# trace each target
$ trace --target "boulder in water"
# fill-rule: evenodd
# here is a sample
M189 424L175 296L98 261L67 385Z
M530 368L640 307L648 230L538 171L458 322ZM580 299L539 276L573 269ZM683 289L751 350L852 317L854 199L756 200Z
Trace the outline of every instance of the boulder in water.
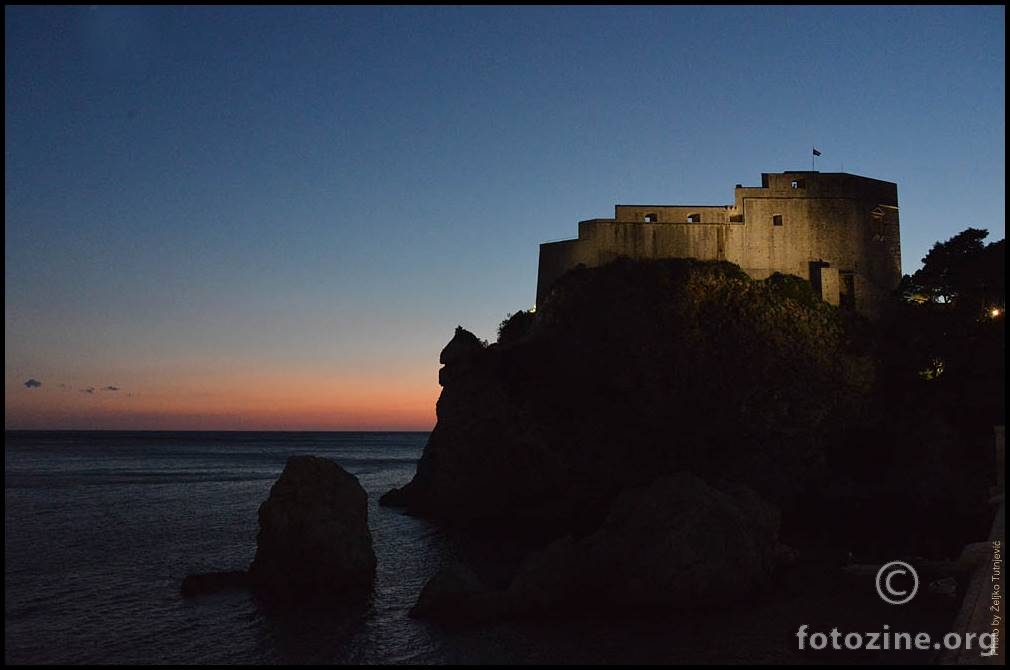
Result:
M370 589L375 576L376 562L367 521L367 495L355 477L331 460L313 456L294 456L289 459L283 472L259 510L260 529L257 538L257 552L249 570L250 583L259 591L280 601L299 600L363 593Z

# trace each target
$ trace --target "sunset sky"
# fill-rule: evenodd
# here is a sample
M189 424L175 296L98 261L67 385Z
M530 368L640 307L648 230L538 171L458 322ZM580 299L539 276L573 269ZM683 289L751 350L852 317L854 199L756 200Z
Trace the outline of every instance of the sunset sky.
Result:
M809 168L812 145L823 153L816 167L898 182L904 271L912 273L931 244L971 226L990 229L990 241L1005 235L1005 8L872 8L737 7L553 8L245 8L7 7L5 21L5 427L69 429L430 429L434 423L439 353L458 323L491 340L503 316L534 303L538 243L576 236L578 219L612 216L614 203L730 204L735 184L760 185L760 173Z

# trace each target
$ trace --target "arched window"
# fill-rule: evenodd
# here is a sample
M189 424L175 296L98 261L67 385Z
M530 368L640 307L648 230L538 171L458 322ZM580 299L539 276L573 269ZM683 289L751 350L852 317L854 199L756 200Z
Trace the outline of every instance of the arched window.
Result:
M644 221L646 222L653 223L658 222L658 215L655 213L648 213L644 215Z
M692 213L687 216L687 223L701 223L701 215L698 213Z

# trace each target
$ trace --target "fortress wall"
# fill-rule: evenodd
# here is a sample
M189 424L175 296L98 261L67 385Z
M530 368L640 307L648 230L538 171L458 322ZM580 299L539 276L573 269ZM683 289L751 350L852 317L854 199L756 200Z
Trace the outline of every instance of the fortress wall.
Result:
M623 256L635 259L650 258L695 258L701 260L726 260L740 264L743 258L744 226L740 224L689 224L622 222L610 220L588 220L579 223L579 239L541 245L537 295L538 301L554 281L568 270L581 263L589 267L601 266Z
M591 268L624 256L632 258L689 258L733 261L755 279L763 279L776 272L792 274L815 282L825 300L836 305L854 288L856 310L869 316L879 312L884 298L899 284L901 278L897 188L893 183L850 175L796 172L762 175L763 188L736 188L734 207L623 205L615 206L615 219L595 219L579 222L579 239L542 245L537 294L538 301L561 274L581 263ZM689 214L701 214L701 223L686 223ZM811 274L812 262L827 270ZM645 215L655 215L659 222L645 223ZM742 216L742 221L730 221L730 217ZM781 225L775 225L775 216L781 217Z
M582 263L588 267L594 267L598 264L597 260L598 254L588 245L579 240L567 240L558 242L546 243L540 245L538 277L536 298L538 303L551 285L567 271Z
M832 305L839 306L840 298L839 274L837 268L831 267L826 267L820 269L820 290L822 299Z
M841 270L860 270L857 265L864 247L861 238L867 214L862 213L859 203L849 199L822 199L761 197L744 200L745 236L741 266L766 276L776 271L810 279L809 265L811 261L824 261ZM782 217L782 225L776 226L773 218L777 215Z
M854 273L856 310L866 314L878 314L884 297L900 283L900 252L895 253L899 243L896 210L884 217L884 223L875 222L870 212L877 205L851 198L793 198L760 197L744 199L746 241L744 245L744 257L740 265L753 277L759 279L778 271L810 279L810 262L825 261L834 271ZM837 287L821 286L826 301L838 304ZM782 226L774 226L772 217L777 214L782 215Z
M691 206L687 205L669 206L647 205L616 205L615 210L615 220L623 222L645 222L645 217L650 214L656 215L658 223L687 223L689 215L696 214L701 215L701 223L728 223L731 215L736 213L734 206Z
M876 204L885 204L897 206L897 189L894 183L843 173L817 173L796 171L792 172L763 174L763 179L768 185L760 188L749 187L736 189L738 194L744 196L768 196L825 198L858 196ZM801 188L795 189L791 186L793 181L801 181Z
M880 208L885 212L880 222L874 222L871 226L871 237L880 236L873 240L875 246L883 246L883 253L874 253L868 260L873 263L871 276L879 276L884 283L894 289L900 282L901 276L900 227L898 207L889 207L885 206Z
M620 256L626 256L637 259L646 258L690 257L702 260L720 260L726 258L726 226L717 224L687 224L598 221L580 231L580 237L592 250L598 264L604 264Z

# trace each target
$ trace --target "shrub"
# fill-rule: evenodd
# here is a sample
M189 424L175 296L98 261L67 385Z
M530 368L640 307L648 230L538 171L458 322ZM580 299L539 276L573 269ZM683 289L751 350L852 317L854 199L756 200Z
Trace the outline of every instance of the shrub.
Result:
M508 315L500 324L498 330L498 344L509 344L518 342L525 338L530 332L534 321L535 316L532 311L524 311L522 310Z

